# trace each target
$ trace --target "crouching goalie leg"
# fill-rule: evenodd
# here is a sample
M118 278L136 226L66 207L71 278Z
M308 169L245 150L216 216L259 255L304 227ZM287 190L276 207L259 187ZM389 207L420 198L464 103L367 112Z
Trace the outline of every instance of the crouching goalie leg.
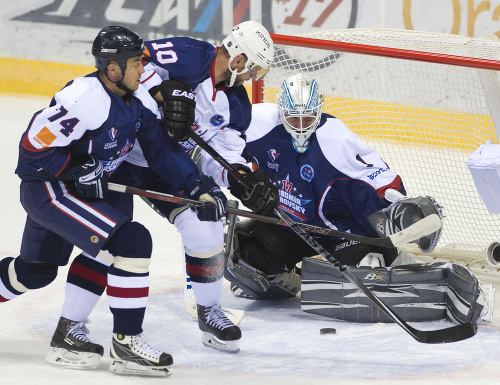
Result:
M265 272L258 268L259 262L253 260L247 261L242 255L241 248L243 244L247 244L252 237L250 234L257 223L253 221L243 221L238 223L233 227L229 227L226 236L226 243L231 245L230 249L226 251L227 261L224 276L227 280L231 282L231 291L236 295L254 299L277 299L294 298L300 290L300 276L296 273L296 269L293 267L284 271L270 273L268 268ZM246 252L245 255L259 255L265 260L269 260L267 250L255 250L251 253ZM259 242L252 242L252 247L260 247L263 245ZM268 238L273 236L266 231ZM227 242L228 238L233 241Z
M371 225L381 237L392 235L408 227L422 219L433 214L437 214L442 220L443 216L443 208L437 203L435 199L429 196L421 196L414 198L410 198L406 197L395 190L389 189L386 193L386 199L393 202L389 206L370 215L367 219ZM413 242L417 244L420 250L424 253L429 253L434 249L438 242L442 231L442 224L439 230L429 235L423 237Z

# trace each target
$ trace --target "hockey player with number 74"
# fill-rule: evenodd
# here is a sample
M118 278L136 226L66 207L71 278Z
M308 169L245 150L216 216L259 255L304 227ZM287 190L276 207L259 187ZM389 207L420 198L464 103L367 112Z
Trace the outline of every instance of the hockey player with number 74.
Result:
M35 113L20 143L17 173L21 179L21 202L27 214L20 255L16 258L5 258L0 261L0 302L7 302L28 291L44 287L54 280L59 266L67 265L72 249L76 246L103 263L97 283L93 281L98 275L91 272L88 284L92 289L104 281L114 322L111 341L112 373L124 373L128 369L137 374L168 375L173 360L171 355L153 347L144 337L142 327L149 290L149 267L153 244L149 231L120 208L107 194L107 180L120 171L135 146L140 144L150 169L177 189L181 188L192 198L207 202L192 214L202 221L218 221L225 213L225 197L211 177L201 176L193 160L167 135L162 127L158 105L140 82L140 77L144 70L142 59L144 44L138 35L123 27L110 26L102 29L94 40L91 51L95 58L97 71L85 77L76 78L55 94L50 106ZM74 364L80 360L92 368L103 354L102 346L90 343L85 336L85 320L61 318L52 342L56 350L59 343L69 347L70 359L55 355L54 361ZM78 270L86 270L86 266L73 263L69 275L78 276ZM85 297L82 302L71 302L69 313L87 305ZM68 286L67 294L78 290L73 286Z

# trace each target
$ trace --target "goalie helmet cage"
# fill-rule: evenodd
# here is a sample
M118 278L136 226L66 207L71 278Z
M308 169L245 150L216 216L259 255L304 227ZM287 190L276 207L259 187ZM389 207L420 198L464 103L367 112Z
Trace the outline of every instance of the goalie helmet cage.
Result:
M385 29L345 29L293 35L271 35L276 46L275 59L272 69L263 81L254 82L252 89L253 102L275 102L275 95L284 79L300 71L316 78L326 95L324 111L339 118L369 146L376 149L388 165L402 177L409 196L431 195L443 206L445 215L443 233L436 252L475 257L485 252L487 245L500 239L500 217L489 213L481 199L466 164L469 155L486 142L499 143L494 127L495 109L489 110L500 95L496 70L500 70L500 46L495 36L472 38L451 34ZM481 84L481 78L488 83L487 96Z

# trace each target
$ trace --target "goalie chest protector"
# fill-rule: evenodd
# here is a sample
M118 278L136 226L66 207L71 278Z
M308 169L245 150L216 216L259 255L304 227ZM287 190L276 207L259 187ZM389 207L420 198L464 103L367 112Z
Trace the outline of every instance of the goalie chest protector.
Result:
M449 263L435 263L427 265L420 264L391 267L348 267L349 271L399 316L409 322L449 319L459 323L476 321L483 307L476 302L479 291L478 281L468 270L461 266ZM312 258L304 258L302 262L301 309L306 312L346 321L370 323L375 322L394 322L390 318L347 279L329 262Z

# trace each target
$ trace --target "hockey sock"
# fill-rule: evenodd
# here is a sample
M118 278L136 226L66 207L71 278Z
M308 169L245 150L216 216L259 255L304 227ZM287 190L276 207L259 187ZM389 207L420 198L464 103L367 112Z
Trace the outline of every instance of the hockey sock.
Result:
M9 267L14 260L15 259L10 257L0 260L0 303L6 302L17 297L22 294L27 290L24 286L20 285L16 278L12 283L9 277ZM17 289L13 287L16 285Z
M66 288L65 289L65 301L62 309L61 316L74 321L83 321L87 319L107 286L107 273L109 264L98 257L94 258L83 252L76 257L72 263L68 272Z
M128 335L136 335L142 333L142 326L149 293L149 273L140 274L136 274L121 270L111 265L108 272L108 282L107 293L110 309L114 317L114 323L113 332Z
M114 317L114 323L113 332L128 335L136 335L142 332L142 327L149 291L149 267L152 250L152 240L149 231L142 225L136 222L127 222L108 240L105 246L110 253L115 256L114 262L108 269L108 281L107 292L110 309Z
M208 283L191 282L192 287L195 298L197 304L204 306L212 306L216 304L220 303L221 291L222 291L223 277L217 281Z

